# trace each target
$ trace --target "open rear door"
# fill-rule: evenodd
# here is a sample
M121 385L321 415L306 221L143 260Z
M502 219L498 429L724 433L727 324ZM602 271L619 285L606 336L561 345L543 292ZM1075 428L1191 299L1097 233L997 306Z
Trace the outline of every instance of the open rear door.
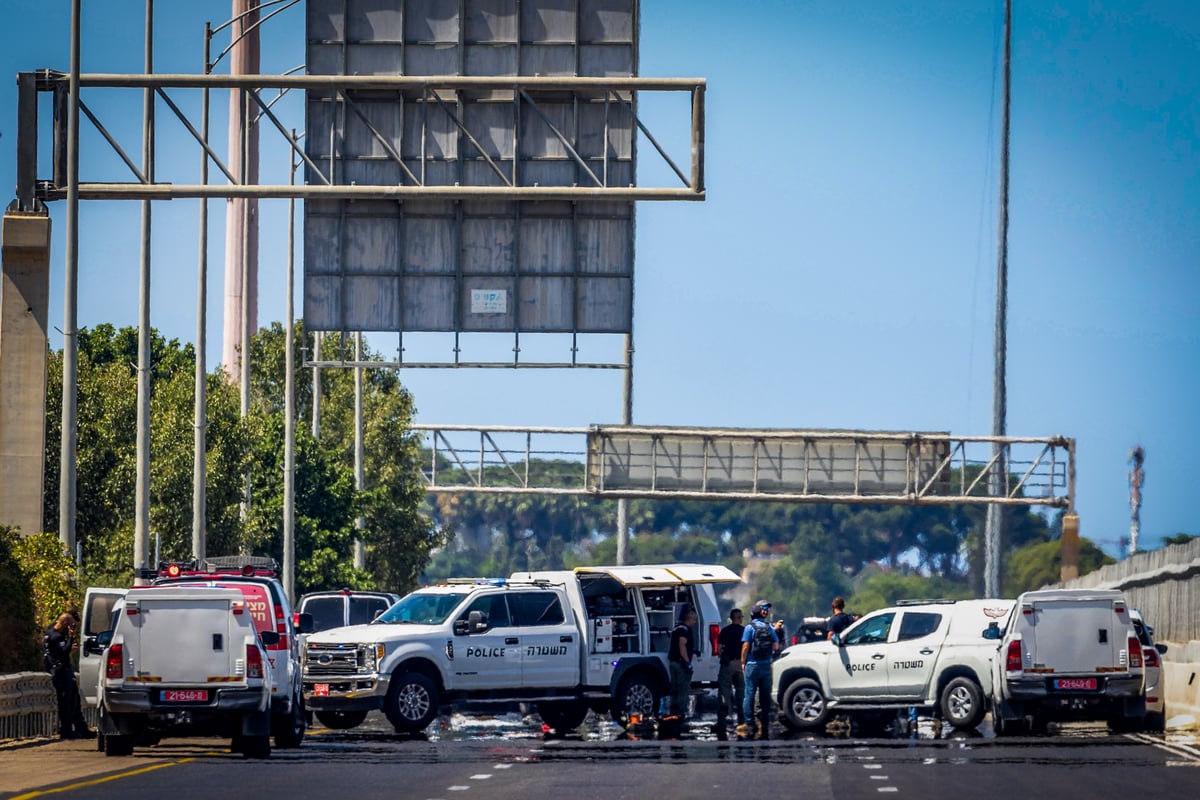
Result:
M591 575L610 576L625 586L630 587L655 586L674 586L683 582L665 565L648 565L640 566L587 567L575 568L576 575Z
M100 668L103 660L103 649L96 645L95 638L101 633L111 630L113 605L126 594L127 589L115 588L97 588L93 587L86 590L81 622L78 681L83 704L95 707L98 702Z
M736 583L741 581L741 577L729 569L721 565L689 564L674 564L667 567L669 571L678 577L682 582L691 584L714 583Z

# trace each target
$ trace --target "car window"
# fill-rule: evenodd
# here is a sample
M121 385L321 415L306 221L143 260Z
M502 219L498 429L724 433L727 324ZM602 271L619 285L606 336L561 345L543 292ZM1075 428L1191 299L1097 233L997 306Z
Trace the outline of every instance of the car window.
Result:
M1141 644L1144 648L1153 647L1153 642L1151 637L1148 632L1146 627L1143 622L1135 618L1133 622L1135 630Z
M476 597L465 609L457 619L467 621L471 612L478 611L484 615L483 620L489 628L500 627L507 627L511 625L508 605L503 594L492 594Z
M435 625L442 624L467 595L460 593L416 592L405 596L371 624L422 624Z
M898 641L904 641L916 639L933 634L938 628L942 618L942 614L922 612L905 612L902 618Z
M339 596L312 597L303 604L303 611L310 614L313 619L313 632L321 631L341 627L345 624L344 615L343 598Z
M349 598L350 604L349 613L351 625L364 624L371 622L377 616L389 607L390 602L385 598L371 596L361 597L352 596Z
M842 638L843 643L849 645L882 643L887 641L894 618L894 611L867 618L849 630Z
M540 626L562 624L565 618L558 595L553 592L543 591L531 591L527 592L515 592L509 595L515 625L524 626Z

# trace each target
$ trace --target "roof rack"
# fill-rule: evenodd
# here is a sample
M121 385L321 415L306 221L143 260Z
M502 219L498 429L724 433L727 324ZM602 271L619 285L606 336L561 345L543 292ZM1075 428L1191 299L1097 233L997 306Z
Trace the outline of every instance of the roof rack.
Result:
M895 605L898 606L922 605L939 604L955 604L960 600L945 598L933 598L931 599L906 599L898 600Z

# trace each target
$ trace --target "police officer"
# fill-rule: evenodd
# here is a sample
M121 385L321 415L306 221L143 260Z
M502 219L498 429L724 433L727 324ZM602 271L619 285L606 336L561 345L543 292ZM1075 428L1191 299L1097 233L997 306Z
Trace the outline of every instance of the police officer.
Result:
M672 633L668 655L668 660L671 682L670 713L680 716L686 716L693 670L694 648L692 644L693 635L692 630L697 621L697 614L691 606L685 606L682 610L677 624Z
M758 738L769 739L769 715L771 707L772 661L779 648L779 638L775 630L769 623L771 612L771 603L761 599L752 607L750 624L745 627L742 639L741 663L745 678L743 708L746 724L738 728L739 737L748 738L753 718L754 695L757 691L760 709Z
M81 701L71 657L80 645L75 640L77 622L76 617L70 613L62 613L44 634L44 665L51 675L57 698L60 738L65 739L94 738L97 734L89 729L81 708Z

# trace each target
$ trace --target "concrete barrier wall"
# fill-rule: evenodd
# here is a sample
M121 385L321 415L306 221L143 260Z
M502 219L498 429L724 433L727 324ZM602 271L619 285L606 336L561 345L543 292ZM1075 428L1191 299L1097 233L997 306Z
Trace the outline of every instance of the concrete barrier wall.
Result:
M1164 657L1164 691L1167 728L1200 730L1200 640L1183 644L1167 642L1168 652Z

